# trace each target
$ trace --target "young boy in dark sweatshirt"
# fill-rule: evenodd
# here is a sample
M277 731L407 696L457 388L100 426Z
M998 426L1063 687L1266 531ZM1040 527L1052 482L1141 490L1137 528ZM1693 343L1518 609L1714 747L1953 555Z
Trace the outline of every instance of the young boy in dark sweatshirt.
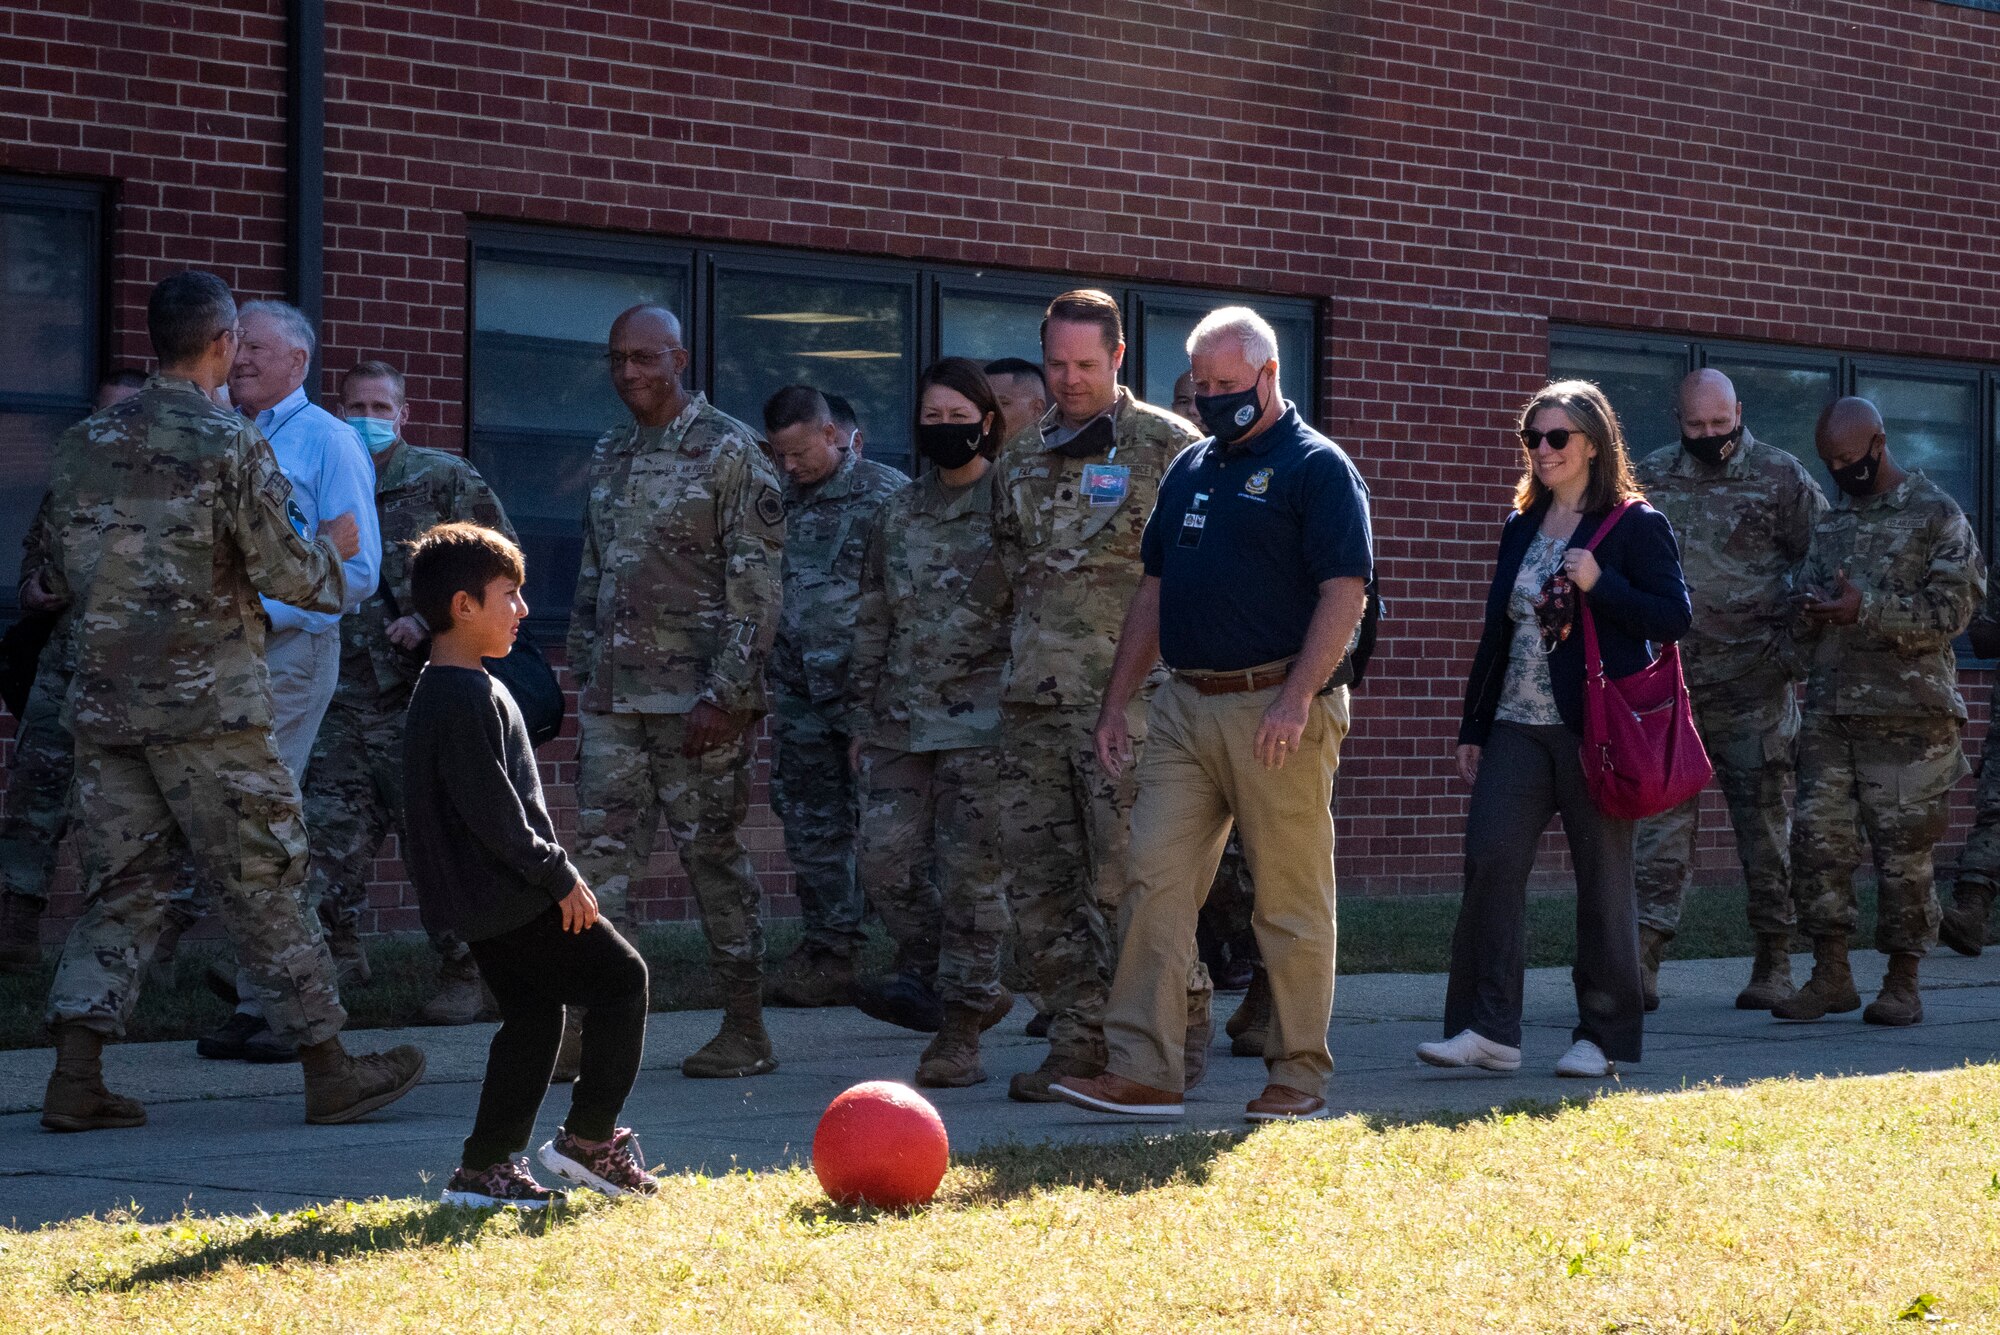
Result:
M467 522L430 528L414 547L410 571L413 604L434 633L429 658L409 705L405 738L406 861L428 931L452 930L466 939L503 1018L492 1044L474 1127L442 1198L448 1204L540 1209L562 1197L538 1183L522 1159L550 1080L568 1006L585 1008L580 1069L564 1128L537 1151L542 1165L568 1183L613 1195L656 1193L631 1130L615 1125L641 1065L648 1000L647 966L599 913L594 896L554 837L529 736L514 700L481 661L508 655L528 609L519 592L526 573L521 551L500 533Z

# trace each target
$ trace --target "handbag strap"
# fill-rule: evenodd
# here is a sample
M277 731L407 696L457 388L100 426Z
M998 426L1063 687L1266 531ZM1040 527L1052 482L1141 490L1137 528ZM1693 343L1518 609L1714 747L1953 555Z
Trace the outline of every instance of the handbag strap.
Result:
M1627 499L1613 509L1584 546L1582 550L1593 551L1616 525L1625 513L1639 503L1635 500Z

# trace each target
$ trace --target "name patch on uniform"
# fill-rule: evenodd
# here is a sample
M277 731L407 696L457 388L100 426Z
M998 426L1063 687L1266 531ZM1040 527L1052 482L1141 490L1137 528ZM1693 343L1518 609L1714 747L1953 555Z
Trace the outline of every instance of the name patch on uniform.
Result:
M1123 465L1091 464L1084 467L1082 479L1082 488L1092 507L1116 506L1123 502L1130 489L1130 468Z

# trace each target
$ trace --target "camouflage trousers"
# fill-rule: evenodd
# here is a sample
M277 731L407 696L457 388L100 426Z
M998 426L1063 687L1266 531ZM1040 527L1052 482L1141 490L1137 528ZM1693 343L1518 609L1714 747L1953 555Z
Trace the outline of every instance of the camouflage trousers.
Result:
M1983 748L1975 796L1973 826L1959 856L1956 885L1980 885L1990 893L2000 890L2000 730L1992 730Z
M373 859L390 831L402 832L404 701L362 705L336 697L321 721L307 770L303 799L310 849L307 899L326 925L356 933L366 906ZM432 945L448 963L469 958L469 947L452 932L431 934Z
M297 787L266 730L153 746L109 746L77 740L76 809L86 887L84 912L69 935L49 998L48 1023L77 1022L115 1037L123 1033L167 912L167 901L188 851L213 892L243 971L277 1037L300 1045L320 1042L338 1033L345 1022L331 959L317 924L302 902L307 846Z
M1050 1054L1101 1062L1104 1056L1103 1013L1115 965L1118 913L1127 883L1131 810L1137 794L1136 760L1115 780L1099 768L1094 747L1095 708L1002 705L1002 842L1008 897L1018 933L1019 949L1050 1022ZM1147 700L1142 694L1127 711L1135 755L1143 753ZM1212 987L1205 966L1196 960L1187 979L1191 1010Z
M60 843L69 825L69 798L74 762L74 742L59 717L68 684L68 675L44 671L35 680L15 731L4 818L0 818L0 888L24 897L46 901L57 860Z
M688 716L580 711L576 795L578 804L575 861L608 918L624 932L630 926L629 891L651 858L662 810L670 839L691 884L709 946L711 965L723 985L760 982L764 949L760 884L739 830L748 812L755 727L746 728L736 740L693 758L680 754Z
M1223 943L1250 952L1254 959L1256 949L1253 931L1254 885L1242 847L1240 831L1232 828L1207 897L1200 910L1200 925Z
M1001 752L994 746L913 753L872 746L862 752L863 815L858 860L862 885L898 947L898 966L931 981L945 1004L983 1008L1000 996L1001 953L1011 921L1004 882L997 795L1000 789Z
M778 689L774 701L775 759L771 774L770 803L781 822L803 920L805 948L849 956L864 940L861 924L865 907L856 872L856 835L859 817L855 779L848 762L849 737L832 722L829 711L796 694Z
M1877 948L1888 953L1925 953L1936 940L1940 911L1934 890L1932 857L1935 844L1947 828L1949 790L1968 770L1960 745L1960 723L1951 717L1807 716L1800 735L1797 800L1791 854L1801 925L1814 937L1851 934L1859 916L1852 881L1861 858L1857 818L1872 847L1878 882Z
M1750 927L1758 934L1790 934L1796 922L1788 850L1791 824L1784 793L1793 776L1801 718L1792 681L1781 673L1759 672L1741 679L1691 690L1696 722L1728 807L1747 889L1747 914ZM1695 864L1700 797L1636 824L1636 875L1640 923L1673 937Z

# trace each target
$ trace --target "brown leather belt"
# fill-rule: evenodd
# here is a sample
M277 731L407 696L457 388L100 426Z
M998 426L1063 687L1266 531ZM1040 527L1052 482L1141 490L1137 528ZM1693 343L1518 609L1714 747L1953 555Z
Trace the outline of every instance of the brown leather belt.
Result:
M1227 672L1172 671L1172 675L1206 697L1266 690L1281 685L1288 679L1295 659L1264 668ZM1316 694L1324 694L1339 686L1353 684L1352 660L1344 657L1333 676Z

